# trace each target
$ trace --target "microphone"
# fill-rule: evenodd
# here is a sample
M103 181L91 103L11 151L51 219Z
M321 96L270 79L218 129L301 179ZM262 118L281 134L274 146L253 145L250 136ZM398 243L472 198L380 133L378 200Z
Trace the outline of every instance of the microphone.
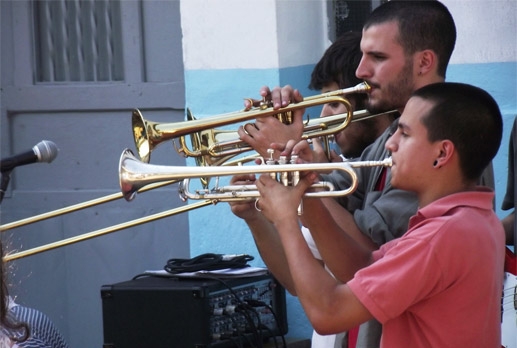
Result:
M57 145L51 141L43 140L37 144L30 150L23 153L6 158L0 160L0 173L9 172L14 168L18 166L29 164L37 162L45 162L50 163L56 158L58 151Z

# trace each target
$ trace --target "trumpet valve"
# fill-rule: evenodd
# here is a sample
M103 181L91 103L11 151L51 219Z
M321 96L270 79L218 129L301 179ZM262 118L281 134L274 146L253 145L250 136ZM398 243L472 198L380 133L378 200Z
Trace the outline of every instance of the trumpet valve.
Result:
M259 108L260 110L264 110L270 107L272 107L272 105L271 101L266 100L266 99L264 96L261 102L260 101Z
M295 171L293 172L292 173L292 185L295 186L299 181L300 175L299 171ZM298 157L297 155L292 155L290 161L291 164L296 164Z
M300 174L299 171L296 171L292 173L292 185L294 186L298 184L300 178ZM297 209L297 212L298 216L301 216L303 212L303 205L301 201ZM292 164L296 164L298 157L297 155L293 155L292 157L291 155L290 163Z
M281 173L281 181L284 186L288 186L289 184L289 173L284 171L284 172ZM280 156L278 163L281 165L286 164L287 164L287 157L285 156Z
M267 154L268 152L269 157L266 161L267 166L268 165L272 165L276 163L275 159L273 158L274 152L274 150L272 149L267 149Z
M280 112L274 116L280 121L280 122L287 125L292 124L293 120L293 115L291 111L286 111L284 112Z
M272 165L276 164L276 162L273 157L274 153L274 150L272 149L268 149L267 151L269 155L269 158L265 161L266 165ZM269 174L272 179L277 180L277 174L274 172L269 173Z

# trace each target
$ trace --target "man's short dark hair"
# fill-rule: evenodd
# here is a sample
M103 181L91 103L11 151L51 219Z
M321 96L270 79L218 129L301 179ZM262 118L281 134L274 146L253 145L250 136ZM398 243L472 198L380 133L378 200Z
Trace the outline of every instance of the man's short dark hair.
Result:
M309 88L313 90L321 90L326 86L335 82L341 89L355 86L363 81L356 76L356 71L362 57L362 53L360 49L361 33L351 31L343 34L329 47L314 68L312 72ZM356 105L356 109L365 109L367 98L367 94L350 94L347 98L354 98ZM373 120L368 124L373 124Z
M491 95L482 89L468 84L443 82L428 85L419 89L413 93L413 97L418 97L429 101L434 104L422 121L428 132L428 137L431 142L448 139L454 143L459 155L461 168L466 180L477 180L498 152L502 137L503 123L500 110L496 102Z
M363 81L356 77L356 70L362 57L362 53L360 49L361 32L346 32L337 39L326 51L314 68L311 77L309 88L315 90L321 90L324 86L334 82L338 84L339 88L345 88L357 85Z
M447 67L455 45L456 37L456 29L454 20L447 7L437 0L406 1L402 0L393 0L383 4L375 9L368 18L363 28L367 29L371 26L394 21L398 23L399 33L398 41L404 49L407 56L411 55L418 51L429 49L435 52L438 58L438 74L445 78Z

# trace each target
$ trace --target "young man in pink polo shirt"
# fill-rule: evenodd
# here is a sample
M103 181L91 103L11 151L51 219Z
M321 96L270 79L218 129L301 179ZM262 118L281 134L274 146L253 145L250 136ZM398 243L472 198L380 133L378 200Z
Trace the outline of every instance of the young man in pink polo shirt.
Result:
M312 325L318 333L327 334L344 331L373 318L384 324L380 347L462 347L499 348L501 338L500 309L505 241L502 224L492 210L494 194L490 189L476 186L477 181L499 149L502 132L502 118L497 104L489 94L479 88L459 83L435 83L417 90L409 100L401 116L397 131L385 144L393 157L392 186L416 193L419 205L417 213L411 218L408 231L401 238L388 242L373 252L363 247L346 235L330 216L329 212L319 199L303 199L303 222L311 232L326 230L325 234L313 236L324 257L339 256L349 278L339 283L314 259L300 231L297 209L304 193L317 178L318 173L307 173L296 187L286 187L263 174L256 183L261 195L256 205L278 231L288 262L297 294ZM285 155L298 154L306 145L299 143L285 151Z

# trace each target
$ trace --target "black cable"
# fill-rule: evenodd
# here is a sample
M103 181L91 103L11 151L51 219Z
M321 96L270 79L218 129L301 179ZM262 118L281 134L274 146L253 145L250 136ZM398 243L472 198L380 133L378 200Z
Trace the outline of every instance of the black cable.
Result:
M253 307L258 306L262 306L268 308L271 313L272 314L277 327L279 331L279 334L275 336L279 336L280 336L284 348L287 347L287 346L284 334L281 333L280 323L276 314L273 308L269 305L262 301L260 301L252 299L245 300L249 305ZM272 339L275 339L275 346L277 346L277 343L274 335Z
M234 342L238 345L238 348L243 348L241 337L241 336L245 338L245 332L240 332L238 324L233 315L227 314L226 315L234 325L237 336L237 341L234 337L230 337L230 338L232 341L236 341L238 342Z
M261 335L260 330L257 329L258 325L255 325L255 323L253 319L249 314L250 311L256 315L258 319L260 326L260 319L257 312L253 310L250 310L249 306L245 305L247 304L242 303L235 308L236 312L242 314L248 323L249 327L250 330L255 338L255 340L258 344L258 348L262 348L262 339Z
M274 334L273 330L272 330L266 325L260 325L262 326L258 328L260 329L260 328L268 332L270 337L272 337L275 345L275 348L278 348L278 343L276 339L275 338L276 335Z
M185 259L173 258L168 260L164 268L169 273L174 274L188 272L194 272L203 270L207 271L224 269L229 268L239 268L250 267L247 263L255 258L247 254L233 255L206 253L190 259Z
M247 312L246 309L248 310L251 308L252 311L257 317L258 322L260 326L260 317L258 313L246 303L246 301L240 298L233 288L226 282L222 279L217 277L217 275L208 274L204 274L201 278L212 279L217 280L227 288L230 292L238 304L235 309L235 313L240 313L248 323L250 331L255 338L258 344L259 344L259 348L263 348L262 336L260 330L257 330L257 327L252 319ZM244 339L248 336L243 335ZM254 347L254 345L251 346Z

